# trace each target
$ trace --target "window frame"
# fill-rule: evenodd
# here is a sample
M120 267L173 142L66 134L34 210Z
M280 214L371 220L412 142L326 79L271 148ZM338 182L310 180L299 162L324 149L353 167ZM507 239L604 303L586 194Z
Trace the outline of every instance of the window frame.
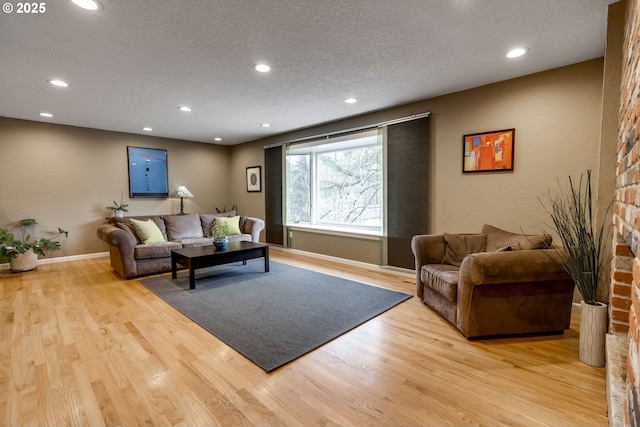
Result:
M294 229L321 230L329 233L379 236L383 235L384 221L384 167L382 137L379 130L375 128L324 139L298 144L288 145L285 155L285 223L287 227ZM318 186L318 155L326 153L344 151L367 147L377 147L378 180L379 220L379 224L374 226L350 223L324 222L318 222L319 191ZM288 157L294 155L309 155L309 181L310 187L309 204L309 222L295 222L290 217L289 197L290 183L290 165Z

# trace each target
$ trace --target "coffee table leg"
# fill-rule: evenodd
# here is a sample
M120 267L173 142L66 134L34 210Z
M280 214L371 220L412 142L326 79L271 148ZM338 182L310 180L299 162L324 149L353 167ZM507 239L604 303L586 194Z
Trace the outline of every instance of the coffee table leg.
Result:
M177 277L177 264L176 259L174 255L172 255L171 264L172 279L176 279Z
M265 272L269 272L269 251L267 246L266 248L264 248L265 269Z
M190 264L189 269L189 279L190 289L195 289L195 268L193 268Z

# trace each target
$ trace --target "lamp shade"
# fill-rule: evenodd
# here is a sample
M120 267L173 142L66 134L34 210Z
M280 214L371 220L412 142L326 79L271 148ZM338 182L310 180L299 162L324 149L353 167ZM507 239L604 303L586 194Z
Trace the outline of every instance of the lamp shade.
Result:
M174 192L171 197L174 198L193 198L194 196L184 185L180 185Z

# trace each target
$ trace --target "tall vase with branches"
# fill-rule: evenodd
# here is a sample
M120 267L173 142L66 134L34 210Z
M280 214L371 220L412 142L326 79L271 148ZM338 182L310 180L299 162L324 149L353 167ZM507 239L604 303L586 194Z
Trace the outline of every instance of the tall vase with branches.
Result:
M597 223L595 202L592 195L591 170L586 171L586 180L583 173L577 181L569 175L567 187L563 189L559 181L560 191L553 194L549 192L547 203L541 202L551 217L556 232L563 246L559 250L564 268L571 277L582 297L582 307L580 333L580 359L593 366L604 366L604 341L606 330L606 305L598 301L597 296L599 286L604 279L603 273L611 255L608 243L609 232L607 225L611 203L603 216L600 224ZM586 354L587 351L593 351L593 355Z

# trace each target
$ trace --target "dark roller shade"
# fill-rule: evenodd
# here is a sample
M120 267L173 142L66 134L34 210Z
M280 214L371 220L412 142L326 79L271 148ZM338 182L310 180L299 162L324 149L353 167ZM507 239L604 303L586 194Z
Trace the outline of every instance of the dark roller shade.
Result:
M388 243L388 265L412 269L414 268L414 258L410 246L412 237L417 234L428 234L428 192L429 184L428 179L429 117L387 126L387 221Z
M282 204L283 202L283 182L282 178L283 170L282 146L279 146L265 149L265 224L266 242L280 245L284 245L284 230Z

